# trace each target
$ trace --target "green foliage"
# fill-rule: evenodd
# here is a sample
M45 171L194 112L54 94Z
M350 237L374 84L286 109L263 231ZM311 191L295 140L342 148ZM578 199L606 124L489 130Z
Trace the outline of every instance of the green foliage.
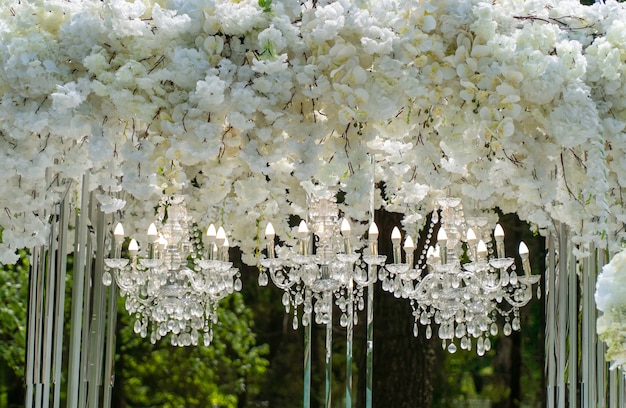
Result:
M259 7L260 6L263 10L264 12L268 13L272 11L272 6L271 8L272 2L272 0L258 0Z
M118 351L116 366L116 394L126 407L237 407L241 401L255 396L260 392L260 385L266 371L268 363L264 356L269 352L266 345L258 346L252 328L252 312L246 307L240 294L234 294L222 301L218 310L219 316L218 324L214 328L215 332L214 339L209 347L174 347L169 344L166 338L154 345L134 333L131 319L124 310L120 310L119 332L117 337Z
M29 272L30 266L26 251L20 251L20 260L14 265L0 265L0 298L3 302L3 310L0 314L0 358L17 376L22 376L24 371L27 311L28 287Z

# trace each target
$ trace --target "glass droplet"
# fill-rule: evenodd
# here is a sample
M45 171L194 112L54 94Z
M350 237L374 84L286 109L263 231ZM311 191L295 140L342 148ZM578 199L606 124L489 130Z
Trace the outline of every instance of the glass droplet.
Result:
M413 332L414 336L417 337L418 337L419 333L418 324L416 323L418 322L414 323Z
M110 272L109 271L105 271L102 276L102 283L106 286L110 286L112 282L112 276Z
M512 333L512 329L510 323L508 322L504 325L503 329L503 333L507 336L508 336Z
M489 351L491 348L491 342L489 338L485 338L484 343L484 347L485 351Z
M240 278L237 278L234 283L234 288L237 292L241 291L242 287L242 282Z
M342 327L346 327L348 324L348 318L346 314L344 313L343 312L340 318L340 323Z
M292 326L294 330L297 330L299 325L298 322L298 318L296 314L293 319Z
M427 339L430 339L432 336L432 330L431 325L427 325L425 334Z
M258 282L259 286L267 286L268 282L268 277L266 273L265 272L261 272L258 277Z
M457 350L457 346L452 342L448 345L447 349L449 353L454 354Z
M516 285L518 281L517 273L514 271L513 270L510 274L510 282L512 285Z
M496 324L497 323L492 323L490 327L490 333L492 336L496 336L498 333L498 328Z
M142 325L140 321L138 320L136 320L134 324L134 331L137 335L138 334L142 331Z

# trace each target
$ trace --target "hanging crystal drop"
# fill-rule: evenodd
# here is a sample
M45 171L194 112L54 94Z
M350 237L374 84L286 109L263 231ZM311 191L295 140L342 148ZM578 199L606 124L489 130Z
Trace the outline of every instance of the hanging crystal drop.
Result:
M340 319L340 323L341 327L346 327L348 324L348 318L346 314L344 313L342 313Z
M137 335L138 334L140 333L142 329L142 325L140 321L139 320L135 320L134 327L134 331Z
M518 281L518 279L516 271L512 271L510 274L510 282L512 285L516 285Z
M258 282L259 286L267 286L268 282L268 277L266 273L265 272L261 272L258 277Z
M519 317L515 316L512 322L512 329L516 331L520 331L521 327L521 325Z
M298 329L298 319L297 315L294 314L292 325L293 329L296 330Z
M105 271L102 276L102 281L103 285L108 286L110 286L112 282L112 276L110 272L109 271Z
M460 344L460 345L463 350L467 350L468 348L468 341L469 341L467 337L465 336L461 339Z
M448 345L447 349L449 353L454 354L457 350L457 349L456 345L452 342Z
M419 333L418 326L417 322L415 322L413 328L413 333L415 337L418 337Z
M537 287L537 291L536 293L537 299L541 299L541 288L539 287Z
M430 339L432 336L432 329L430 324L427 326L425 334L427 339Z
M364 300L361 296L358 300L358 309L362 311L363 309L364 311L365 303L364 305Z
M238 292L241 291L242 287L242 282L240 278L237 278L234 283L234 290Z
M358 324L358 315L359 314L355 313L353 315L353 324L356 325Z
M487 336L484 341L484 347L485 351L489 351L491 348L491 342L489 338Z
M498 328L496 323L492 323L490 327L490 333L492 336L496 336L498 333Z
M284 292L282 298L282 302L283 306L288 307L290 303L290 299L289 292Z
M506 322L503 328L503 333L507 336L508 336L512 333L512 329L510 323L508 322Z

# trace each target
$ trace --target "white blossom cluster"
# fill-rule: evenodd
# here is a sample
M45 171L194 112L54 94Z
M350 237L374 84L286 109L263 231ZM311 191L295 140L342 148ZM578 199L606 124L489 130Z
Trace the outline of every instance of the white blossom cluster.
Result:
M467 208L513 211L540 229L549 229L554 219L570 225L583 254L586 243L602 247L625 238L622 187L626 182L626 7L614 1L584 7L576 0L462 0L310 1L274 0L262 8L257 0L141 0L131 1L0 0L0 168L5 180L0 186L0 263L15 262L15 249L43 244L47 235L47 220L60 198L67 195L78 205L81 175L90 172L90 186L107 212L122 211L129 234L145 233L161 193L183 186L191 214L201 226L216 221L228 227L233 243L241 246L247 263L254 263L264 223L271 220L281 238L290 239L289 214L303 215L306 208L305 191L316 183L337 188L346 194L341 209L353 220L367 219L373 178L376 183L376 206L406 214L404 226L408 232L418 228L434 197L447 194L464 198Z
M597 326L597 331L601 338L606 342L608 346L606 356L612 362L611 369L619 368L626 369L626 300L623 295L624 287L626 287L626 250L622 250L611 259L610 263L604 266L602 272L598 277L595 297L598 309L603 312L598 319Z

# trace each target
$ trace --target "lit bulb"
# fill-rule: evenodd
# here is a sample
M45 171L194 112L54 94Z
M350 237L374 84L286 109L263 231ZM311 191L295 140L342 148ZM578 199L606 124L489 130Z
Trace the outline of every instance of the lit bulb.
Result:
M225 231L223 227L219 227L216 234L216 240L218 245L223 245L226 240L226 235Z
M408 236L407 236L405 240L404 247L405 251L411 251L415 249L415 246L413 241L410 235Z
M368 233L368 236L370 240L375 240L378 238L379 232L378 228L376 224L377 223L372 222L370 225Z
M519 252L520 256L525 257L523 256L528 256L529 252L529 250L527 246L524 242L520 242L519 247Z
M466 239L468 243L473 244L476 240L477 238L475 233L473 229L472 228L468 228L466 236Z
M480 256L485 257L487 254L487 247L484 241L482 240L481 239L478 243L477 250L477 254Z
M351 233L351 229L350 225L346 218L344 218L341 223L340 230L341 230L341 234L345 236Z
M440 228L437 235L437 241L440 242L444 241L443 242L447 241L447 236L446 232L444 228Z
M304 238L309 234L309 230L307 225L305 221L303 220L301 220L301 221L298 228L298 235L300 238Z
M148 229L147 234L152 240L156 240L157 238L157 232L156 225L153 223L151 223Z
M130 244L129 242L128 250L131 256L135 256L137 253L139 249L139 247L137 242L135 239L131 239Z
M265 238L268 240L273 240L275 237L275 231L273 225L270 223L268 223L265 230Z
M504 231L500 224L497 224L494 230L494 236L496 239L497 240L504 237L505 236Z
M124 229L121 223L118 223L115 228L114 231L114 236L119 237L123 237L124 235Z
M401 241L401 234L399 229L397 228L399 227L394 227L391 234L391 239L394 245L396 245L400 243Z
M214 224L210 224L207 230L206 235L209 240L209 242L212 242L216 237L217 233Z

